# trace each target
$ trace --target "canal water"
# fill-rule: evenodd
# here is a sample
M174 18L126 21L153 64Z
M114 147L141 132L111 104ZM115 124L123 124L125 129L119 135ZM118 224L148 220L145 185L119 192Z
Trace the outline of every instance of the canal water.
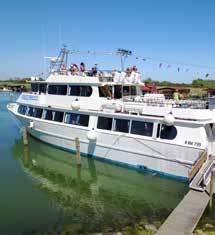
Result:
M81 167L76 166L75 156L71 153L60 150L29 137L29 147L24 147L22 141L19 123L8 112L6 108L7 103L16 98L15 94L11 95L7 93L0 92L0 187L0 235L43 234L92 234L102 232L113 232L122 231L126 229L134 229L137 224L143 226L147 225L158 227L176 206L186 193L188 189L186 184L139 171L122 167L83 157Z

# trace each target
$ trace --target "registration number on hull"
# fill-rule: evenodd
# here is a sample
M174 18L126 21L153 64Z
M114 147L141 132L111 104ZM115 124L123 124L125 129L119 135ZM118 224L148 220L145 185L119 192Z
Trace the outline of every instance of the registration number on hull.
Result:
M187 140L185 140L185 144L188 145L197 147L201 147L201 143L199 142L195 142Z

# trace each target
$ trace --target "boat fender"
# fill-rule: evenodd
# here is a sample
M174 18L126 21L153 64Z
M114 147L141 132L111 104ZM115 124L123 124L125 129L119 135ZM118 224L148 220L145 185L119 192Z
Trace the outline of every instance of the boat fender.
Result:
M174 115L171 113L167 113L169 114L165 115L163 120L164 124L167 124L165 125L170 126L174 125L175 119Z
M77 98L76 100L72 101L72 105L71 103L72 109L77 110L81 109L80 108L80 102L78 100Z
M34 128L34 122L32 121L30 121L29 128L32 128L30 129Z
M97 139L97 132L94 130L90 130L87 134L87 139L90 141L95 142Z

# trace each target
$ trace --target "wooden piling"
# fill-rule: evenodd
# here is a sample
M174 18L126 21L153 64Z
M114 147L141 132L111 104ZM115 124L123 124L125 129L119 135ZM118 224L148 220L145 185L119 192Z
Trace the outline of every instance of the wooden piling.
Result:
M22 132L23 139L23 143L26 147L28 144L28 135L27 128L25 127L23 127Z
M29 149L27 145L25 145L23 149L23 162L24 166L26 166L27 168L29 161Z
M76 157L77 165L80 166L81 165L81 161L80 148L80 141L78 137L75 138L76 152Z
M215 172L214 169L211 173L210 187L209 192L210 198L209 205L210 211L212 208L213 196L214 190L214 186L215 176Z

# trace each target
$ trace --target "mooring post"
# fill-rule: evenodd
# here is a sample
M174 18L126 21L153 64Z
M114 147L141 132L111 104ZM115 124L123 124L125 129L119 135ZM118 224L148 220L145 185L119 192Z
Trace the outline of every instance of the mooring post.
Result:
M29 149L27 145L25 145L23 149L23 162L24 166L28 166L29 160Z
M78 137L75 138L76 152L76 157L77 165L80 166L81 164L80 148L80 141Z
M214 182L215 176L215 172L214 169L211 173L210 188L210 192L209 193L210 195L209 208L212 209L213 196L214 190Z
M24 126L22 130L23 142L26 147L28 144L28 137L27 128L25 127Z

